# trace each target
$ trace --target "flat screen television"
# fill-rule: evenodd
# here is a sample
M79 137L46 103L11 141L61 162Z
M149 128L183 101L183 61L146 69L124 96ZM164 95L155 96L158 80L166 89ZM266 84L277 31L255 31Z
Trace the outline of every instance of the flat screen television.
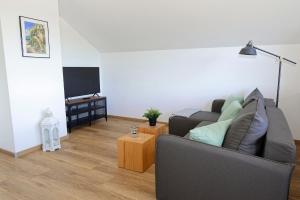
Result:
M65 96L66 99L72 97L74 97L86 95L92 95L100 93L100 80L99 67L63 67L64 86Z

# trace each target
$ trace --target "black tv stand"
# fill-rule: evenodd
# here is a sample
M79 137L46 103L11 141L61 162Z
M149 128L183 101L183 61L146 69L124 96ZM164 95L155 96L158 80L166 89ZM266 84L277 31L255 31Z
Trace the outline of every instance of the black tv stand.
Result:
M104 118L105 118L107 122L107 104L106 97L97 96L93 96L88 98L72 99L67 99L65 102L66 108L67 124L68 132L71 133L71 129L76 126L84 124L88 124L91 126L93 121L95 121L99 119Z

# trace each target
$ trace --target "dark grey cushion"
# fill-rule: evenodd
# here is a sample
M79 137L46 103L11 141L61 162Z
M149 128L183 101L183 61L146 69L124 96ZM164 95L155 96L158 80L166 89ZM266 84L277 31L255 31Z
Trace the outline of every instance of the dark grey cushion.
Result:
M216 123L215 122L209 121L203 121L201 122L194 128L199 127L200 127L212 124L212 123ZM189 139L190 133L188 133L183 137Z
M263 101L264 98L260 91L259 91L257 87L255 90L251 92L245 100L243 104L243 108L244 107L252 101L254 100L258 100L260 97Z
M273 107L268 107L266 108L268 119L269 117L269 125L265 141L264 155L263 156L268 159L278 161L280 162L293 163L295 162L296 152L296 148L293 137L283 113L280 109Z
M196 119L200 121L209 121L216 122L220 116L220 113L209 112L205 111L201 111L197 112L190 116L191 119Z
M237 150L241 152L247 153L255 155L259 155L261 153L261 149L263 144L262 141L268 127L268 121L266 113L264 106L263 99L259 98L258 100L251 101L248 105L239 112L238 117L234 120L225 137L223 145L226 148Z
M255 113L253 112L248 113L244 108L243 110L241 110L238 116L232 123L225 136L224 142L223 143L223 147L230 149L237 150L239 150L239 145L240 147L241 142L245 136L248 132Z

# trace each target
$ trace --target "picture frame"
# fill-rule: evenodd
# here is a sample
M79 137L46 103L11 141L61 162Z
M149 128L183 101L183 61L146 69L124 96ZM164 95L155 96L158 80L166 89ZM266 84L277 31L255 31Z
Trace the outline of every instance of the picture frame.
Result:
M36 19L22 16L19 16L20 29L21 39L22 55L23 57L44 58L50 58L50 54L49 33L48 22L46 21Z

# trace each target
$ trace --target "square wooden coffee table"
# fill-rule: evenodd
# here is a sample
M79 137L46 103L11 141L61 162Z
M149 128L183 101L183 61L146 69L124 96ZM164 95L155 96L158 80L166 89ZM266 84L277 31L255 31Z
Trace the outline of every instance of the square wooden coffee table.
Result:
M144 123L138 126L138 132L140 133L144 133L153 135L157 138L160 134L164 134L166 131L166 125L161 123L157 123L156 126L150 126L148 122L147 122L145 123Z
M148 134L144 134L140 133L135 138L131 136L130 135L130 134L118 138L118 165L120 168L124 168L130 170L139 172L143 172L147 169L154 163L155 145L155 136Z

